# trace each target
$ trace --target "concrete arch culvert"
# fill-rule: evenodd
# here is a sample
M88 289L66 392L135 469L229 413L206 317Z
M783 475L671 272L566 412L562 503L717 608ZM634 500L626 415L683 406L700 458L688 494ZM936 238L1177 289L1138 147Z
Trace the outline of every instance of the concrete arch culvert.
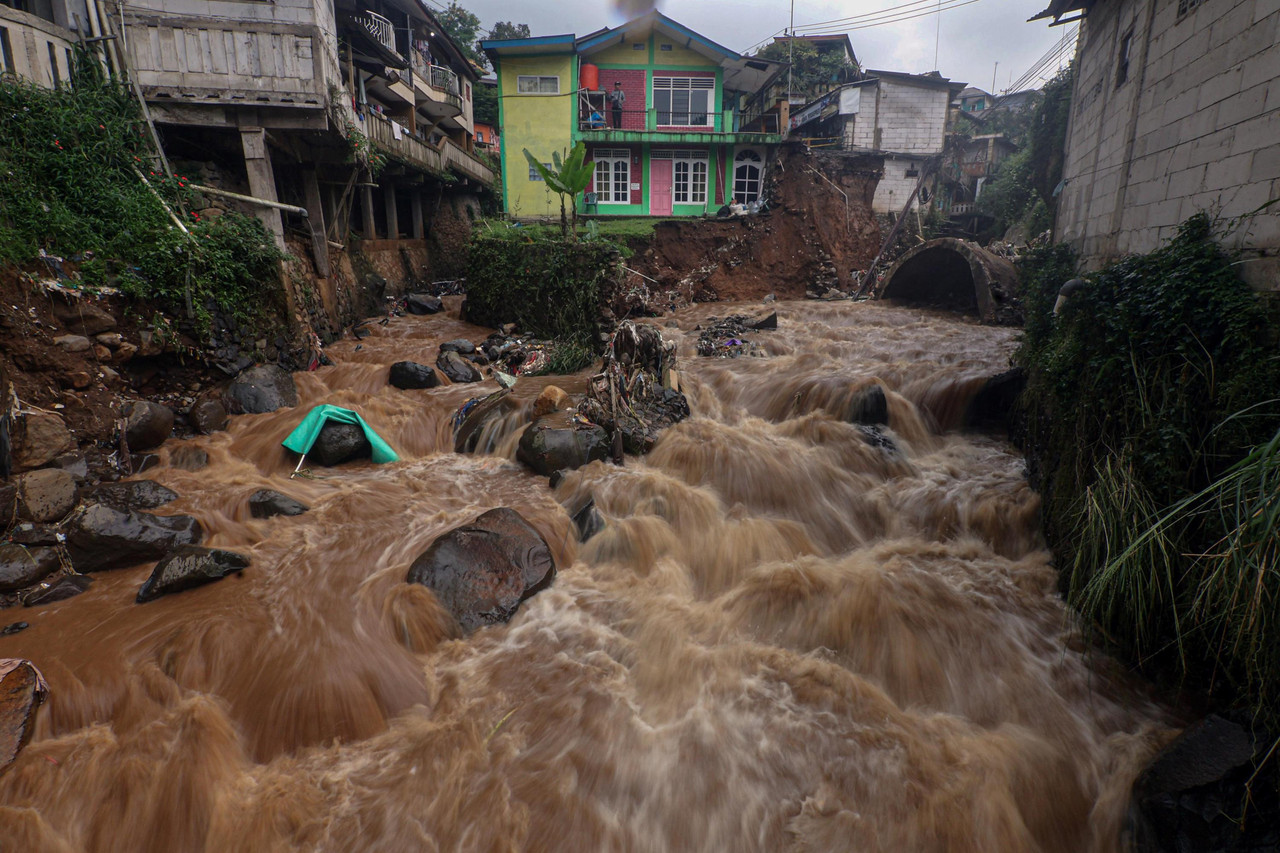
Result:
M1021 322L1021 315L1015 303L1017 271L1011 262L987 251L975 243L954 238L939 238L913 248L896 261L885 276L877 297L905 304L975 314L988 323L1016 324Z

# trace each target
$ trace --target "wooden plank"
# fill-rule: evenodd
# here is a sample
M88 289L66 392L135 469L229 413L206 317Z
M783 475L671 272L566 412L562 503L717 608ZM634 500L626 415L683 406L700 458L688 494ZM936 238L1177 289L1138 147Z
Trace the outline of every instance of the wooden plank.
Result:
M328 278L330 271L330 264L323 208L316 170L313 168L303 169L303 180L306 206L308 213L308 222L312 237L312 248L317 274L323 278Z
M159 27L148 27L146 43L146 61L144 65L140 56L137 60L137 67L158 71L162 70L160 55Z

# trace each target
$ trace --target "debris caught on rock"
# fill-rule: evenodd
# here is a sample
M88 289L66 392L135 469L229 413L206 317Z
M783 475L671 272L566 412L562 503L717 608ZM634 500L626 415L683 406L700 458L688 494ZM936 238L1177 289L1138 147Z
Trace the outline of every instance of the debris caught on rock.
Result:
M658 327L628 321L621 323L610 338L605 350L602 372L590 378L587 394L577 407L578 414L588 422L598 425L610 433L620 432L625 452L636 454L648 453L663 430L689 416L688 402L678 388L675 342L664 339Z

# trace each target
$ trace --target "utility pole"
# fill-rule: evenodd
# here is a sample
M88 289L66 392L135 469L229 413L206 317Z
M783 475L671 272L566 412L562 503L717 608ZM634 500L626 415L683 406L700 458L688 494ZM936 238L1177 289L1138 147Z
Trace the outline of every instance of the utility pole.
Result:
M790 7L790 26L788 32L788 60L789 64L788 73L788 91L787 96L788 104L790 104L792 92L793 73L794 29L794 10L795 0L791 0Z
M941 0L939 0L936 15L935 53L934 71L940 70L938 65L939 55L940 36L941 4Z
M994 95L996 92L996 84L998 65L998 61L996 61L993 70L993 79L991 93Z

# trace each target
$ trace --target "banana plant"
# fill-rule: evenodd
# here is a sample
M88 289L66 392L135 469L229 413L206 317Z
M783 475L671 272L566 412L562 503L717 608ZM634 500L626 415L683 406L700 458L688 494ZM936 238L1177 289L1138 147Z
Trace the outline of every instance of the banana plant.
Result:
M588 187L594 168L594 162L586 159L586 145L579 141L563 160L558 152L553 152L553 168L550 169L536 158L527 148L523 149L524 156L550 189L560 195L562 236L568 237L569 225L566 216L566 198L573 200ZM576 220L577 216L576 203L571 204L573 220L573 233L576 240Z

